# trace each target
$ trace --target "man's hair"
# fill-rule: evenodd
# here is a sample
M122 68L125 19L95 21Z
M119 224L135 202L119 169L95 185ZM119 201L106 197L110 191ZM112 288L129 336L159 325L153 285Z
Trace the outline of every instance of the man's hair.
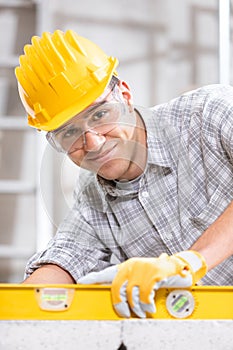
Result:
M111 89L116 85L118 84L120 80L119 79L117 76L113 75L112 76L112 77L108 85L109 88Z

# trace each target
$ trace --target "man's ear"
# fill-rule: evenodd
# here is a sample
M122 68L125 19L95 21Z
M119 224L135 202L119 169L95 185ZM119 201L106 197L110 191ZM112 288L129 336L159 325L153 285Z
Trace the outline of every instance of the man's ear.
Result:
M123 96L127 101L129 105L132 105L133 104L133 100L131 90L127 83L124 81L120 80L118 85L120 90L121 91Z

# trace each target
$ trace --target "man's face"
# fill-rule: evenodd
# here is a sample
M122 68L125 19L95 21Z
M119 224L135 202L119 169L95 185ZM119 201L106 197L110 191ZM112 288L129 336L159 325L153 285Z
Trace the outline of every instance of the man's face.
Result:
M106 179L112 180L114 179L123 180L135 178L143 171L146 159L145 138L145 131L141 120L132 107L130 91L125 83L121 84L108 93L104 100L99 99L56 132L56 138L63 149L65 149L69 157L74 163L83 168L96 173Z

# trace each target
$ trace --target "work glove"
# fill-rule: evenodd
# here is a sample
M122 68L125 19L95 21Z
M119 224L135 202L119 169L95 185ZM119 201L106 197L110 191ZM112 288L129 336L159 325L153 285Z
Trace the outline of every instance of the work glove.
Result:
M78 280L78 283L85 284L94 284L99 283L101 284L112 283L111 291L112 297L112 302L115 310L119 316L128 318L131 314L130 310L134 312L139 318L146 318L146 312L151 313L156 313L156 308L154 300L156 290L163 287L178 288L190 287L205 275L207 271L207 266L203 257L198 252L192 251L184 251L171 256L163 254L156 258L131 258L120 264L109 267L102 271L90 273Z

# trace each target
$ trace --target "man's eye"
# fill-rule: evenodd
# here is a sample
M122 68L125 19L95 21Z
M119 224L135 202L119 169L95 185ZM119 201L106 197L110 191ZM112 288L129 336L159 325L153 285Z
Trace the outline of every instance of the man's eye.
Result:
M81 135L80 134L80 129L78 128L71 128L67 130L63 133L62 138L65 139L77 136Z
M96 113L92 116L91 120L94 121L92 122L99 121L108 115L108 110L102 110L95 112Z

